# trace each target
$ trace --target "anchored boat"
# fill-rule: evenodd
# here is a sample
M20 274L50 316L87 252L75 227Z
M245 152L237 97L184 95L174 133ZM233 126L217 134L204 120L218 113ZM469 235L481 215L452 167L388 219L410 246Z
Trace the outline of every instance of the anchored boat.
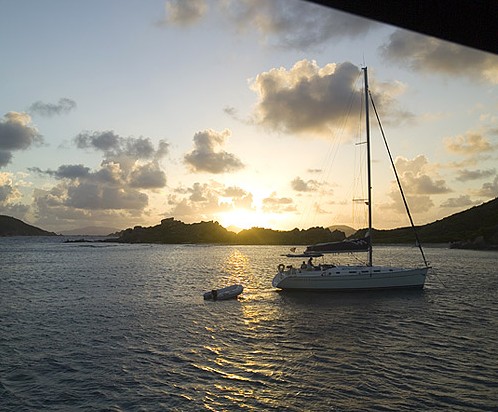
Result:
M375 106L368 89L368 80L367 67L363 68L364 79L366 129L367 171L368 197L367 201L368 209L368 226L369 230L365 238L338 242L324 243L308 246L304 252L299 254L288 254L287 257L309 257L308 264L303 263L300 268L282 264L278 265L278 271L272 282L273 287L281 289L306 290L333 290L338 291L411 288L423 288L429 267L415 229L401 185L382 128L381 130L388 153L410 222L415 234L416 243L419 248L425 265L414 268L408 268L384 266L375 266L372 262L372 243L371 239L372 227L371 165L370 148L369 100L371 100L374 111ZM314 265L311 259L328 253L354 253L358 252L368 252L368 264L352 266L326 264Z
M241 294L243 290L243 286L239 284L235 284L230 286L219 289L214 289L210 291L204 293L204 300L213 300L211 301L224 300L235 299Z

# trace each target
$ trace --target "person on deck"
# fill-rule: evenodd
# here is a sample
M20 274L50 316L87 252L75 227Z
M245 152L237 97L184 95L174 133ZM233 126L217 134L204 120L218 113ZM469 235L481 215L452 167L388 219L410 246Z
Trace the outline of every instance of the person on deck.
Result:
M314 267L312 260L314 258L310 257L308 261L307 268L308 269L310 270L315 268Z

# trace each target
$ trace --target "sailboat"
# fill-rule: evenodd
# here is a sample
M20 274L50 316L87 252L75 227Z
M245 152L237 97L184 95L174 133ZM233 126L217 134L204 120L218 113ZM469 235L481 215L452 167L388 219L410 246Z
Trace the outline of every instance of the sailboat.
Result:
M373 265L372 235L372 204L371 183L370 134L368 74L366 66L363 70L364 80L366 126L367 172L368 196L367 200L368 210L368 229L367 236L362 239L347 240L342 242L333 242L310 245L302 254L289 254L288 257L309 257L308 264L303 263L301 267L286 266L282 263L278 267L278 271L272 281L273 287L285 290L319 290L342 291L415 288L423 289L429 268L422 247L418 238L398 176L385 137L384 139L411 225L414 230L417 245L421 252L424 264L414 268L409 268ZM366 265L338 265L328 264L314 265L312 259L328 253L355 253L358 252L368 252L368 261ZM375 106L372 99L372 104L376 114ZM384 134L381 126L382 136Z

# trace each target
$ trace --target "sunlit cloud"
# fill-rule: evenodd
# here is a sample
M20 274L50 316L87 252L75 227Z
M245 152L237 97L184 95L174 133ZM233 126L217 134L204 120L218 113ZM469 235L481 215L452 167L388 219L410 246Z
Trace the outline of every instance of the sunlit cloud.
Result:
M425 213L431 210L435 206L432 198L428 195L415 195L406 195L408 205L411 213L418 214ZM400 194L398 190L393 190L387 194L391 201L389 202L379 203L380 210L391 210L401 215L405 215L406 211L404 203Z
M67 98L60 98L57 104L51 103L45 103L41 101L38 101L34 103L29 107L28 112L33 115L38 115L46 117L50 117L56 115L66 114L75 109L76 107L76 103L74 100Z
M245 166L240 159L236 156L223 150L223 147L232 133L227 129L221 132L217 132L211 129L200 132L197 132L194 136L194 149L184 156L184 160L192 172L206 172L215 174L219 174L239 170Z
M25 219L30 210L30 206L20 203L21 196L22 196L17 184L14 181L14 175L9 172L0 172L0 214L3 214L16 217L20 219Z
M404 30L399 29L391 34L387 43L381 47L382 53L388 59L417 71L429 73L438 73L446 75L461 75L486 80L496 84L498 80L498 56L427 36Z
M316 201L313 205L313 209L316 214L330 214L334 213L330 210L327 210L323 208L323 205L317 202Z
M247 209L251 210L254 209L253 200L253 194L239 187L235 186L231 186L226 188L221 192L222 196L231 198L234 207L241 209Z
M13 182L12 173L6 172L0 172L0 204L5 204L12 201L16 200L20 197L20 193L15 186Z
M430 166L427 158L423 155L419 155L412 160L401 157L396 158L395 164L404 188L407 193L421 195L441 194L450 192L451 190L447 187L444 179L438 179L434 176L430 176Z
M99 167L93 170L82 164L64 164L55 169L43 170L35 166L28 170L56 179L58 183L50 189L34 191L34 206L40 222L44 222L53 226L59 225L61 217L66 216L69 221L80 219L87 222L93 219L96 221L114 218L123 223L127 217L131 223L144 215L148 206L149 196L143 191L160 189L166 186L166 174L160 167L158 159L166 155L168 144L161 140L156 146L147 138L123 138L112 132L80 133L73 141L79 149L92 149L101 152L104 158Z
M348 62L338 64L330 63L320 68L316 61L300 60L289 70L282 68L275 68L260 74L252 81L251 88L258 94L258 101L253 114L254 122L271 130L286 133L293 133L303 136L316 135L324 137L329 137L333 131L351 130L357 128L359 116L362 110L360 102L363 95L360 79L360 68ZM378 110L381 114L387 113L389 108L394 108L396 96L403 92L404 86L398 82L388 83L376 83L373 78L371 90ZM405 120L411 117L410 113L392 109L391 115Z
M304 181L301 177L297 177L291 181L291 186L293 190L300 192L308 192L315 191L319 187L319 183L315 180L310 180Z
M274 191L269 197L263 199L262 203L263 203L262 207L264 212L269 213L279 213L296 212L297 209L292 199L287 197L278 197Z
M209 183L202 183L196 182L190 187L177 187L174 194L169 195L168 200L168 204L170 208L167 213L168 216L173 216L189 223L197 221L201 218L207 220L216 220L221 214L239 209L254 210L253 199L253 195L242 188L235 186L227 186L211 180Z
M35 222L43 227L51 227L55 230L63 230L71 226L76 227L80 227L88 225L109 225L110 221L114 227L123 228L132 227L142 221L144 212L140 209L128 208L130 209L94 208L90 207L95 198L86 201L82 198L81 202L89 207L70 207L67 201L77 202L83 191L78 194L75 198L68 200L68 189L63 181L62 183L48 190L35 189L33 193L33 206L36 211L37 218ZM109 201L112 196L106 196Z
M467 133L453 137L448 137L444 139L444 143L447 150L453 153L460 154L469 155L473 155L486 152L492 151L493 147L491 143L488 138L481 133L472 131L467 132Z
M39 144L43 142L42 137L34 126L31 125L31 118L27 113L9 112L4 115L3 120L0 120L0 167L5 166L11 162L12 158L12 151L26 150L35 144Z
M440 178L437 173L435 165L431 165L428 160L424 155L419 155L412 159L401 157L395 158L395 164L411 213L425 213L431 210L435 206L431 196L449 193L452 191L447 185L445 180ZM391 189L387 195L391 201L378 203L381 210L391 210L400 214L405 214L405 207L400 193L396 183L392 182Z

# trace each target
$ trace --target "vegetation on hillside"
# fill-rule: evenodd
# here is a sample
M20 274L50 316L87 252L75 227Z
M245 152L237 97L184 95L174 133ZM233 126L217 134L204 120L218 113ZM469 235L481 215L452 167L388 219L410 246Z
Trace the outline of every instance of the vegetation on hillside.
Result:
M261 228L254 228L242 231L237 234L229 231L224 228L217 222L212 221L188 224L169 218L161 221L160 225L149 227L138 226L132 229L126 229L119 234L118 242L129 243L210 243L264 245L304 245L312 243L343 240L345 236L343 232L329 230L321 227L317 227L304 230L294 229L290 231L278 231Z
M315 227L305 230L295 229L288 231L280 231L262 228L254 228L242 231L237 234L226 229L217 222L212 221L187 224L172 218L162 219L159 225L148 227L137 226L117 233L115 241L126 243L157 243L174 244L189 243L194 244L198 243L256 245L307 245L316 243L340 241L346 238L344 231ZM455 247L485 249L493 249L498 248L498 198L483 204L426 225L417 227L417 233L422 244L433 243L450 243ZM54 234L27 224L15 218L0 215L0 236L18 236L22 235L37 236L53 236ZM414 231L408 227L389 230L372 230L372 239L375 244L388 243L415 243ZM350 238L360 238L365 236L367 229L361 229Z
M475 244L479 248L493 247L498 244L498 198L437 221L416 228L421 243L454 243L455 247ZM375 243L414 243L415 239L413 231L410 227L406 227L389 230L373 230L372 238ZM361 229L353 236L356 238L362 237L366 233L366 229Z

